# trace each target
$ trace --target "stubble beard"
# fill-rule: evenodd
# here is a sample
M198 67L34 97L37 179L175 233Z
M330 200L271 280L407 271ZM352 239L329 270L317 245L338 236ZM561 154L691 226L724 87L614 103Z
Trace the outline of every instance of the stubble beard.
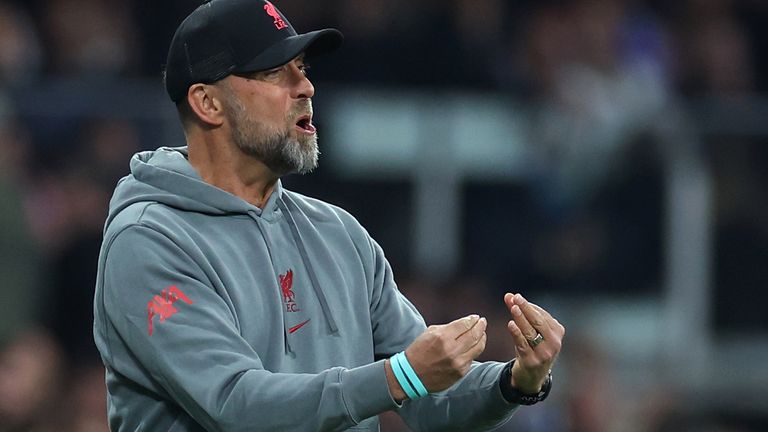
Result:
M271 170L279 176L292 173L305 174L314 170L318 165L319 151L316 133L309 135L305 134L291 135L296 121L299 116L312 112L311 100L302 101L296 104L286 119L286 127L282 129L267 125L252 116L237 97L232 97L229 109L231 113L230 120L233 132L233 141L242 152L262 162Z

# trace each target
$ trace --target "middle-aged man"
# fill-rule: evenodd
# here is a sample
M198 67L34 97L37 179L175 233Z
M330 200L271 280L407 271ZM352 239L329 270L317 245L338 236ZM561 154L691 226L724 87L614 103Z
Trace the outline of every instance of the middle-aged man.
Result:
M503 297L512 317L508 326L517 357L509 363L473 361L485 349L487 321L475 314L428 328L414 306L399 292L381 248L350 214L334 206L281 188L281 175L310 172L318 163L317 133L312 121L313 86L306 76L308 57L338 48L342 35L332 28L299 35L271 2L260 0L212 0L195 9L177 29L169 50L165 81L168 94L178 108L188 146L139 153L131 159L131 174L120 181L111 202L99 262L95 301L95 339L106 367L109 423L112 431L278 431L379 430L377 414L394 409L415 430L488 430L505 422L519 406L544 400L551 386L550 370L560 350L564 329L549 313L516 294Z

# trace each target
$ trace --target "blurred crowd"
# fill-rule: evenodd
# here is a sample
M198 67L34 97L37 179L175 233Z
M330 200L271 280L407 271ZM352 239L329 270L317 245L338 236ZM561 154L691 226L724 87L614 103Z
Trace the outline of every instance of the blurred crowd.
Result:
M410 204L408 185L371 181L351 186L323 168L308 178L288 178L291 187L347 207L380 240L392 261L402 289L420 307L429 323L446 322L470 310L485 314L494 325L484 359L508 359L512 354L504 332L505 314L500 299L504 291L518 289L535 295L624 296L639 292L659 295L663 266L663 178L653 128L670 109L703 100L748 102L768 88L768 3L760 0L687 0L671 2L644 0L273 0L299 31L330 26L340 28L346 36L345 47L311 71L316 86L366 86L490 92L522 101L531 109L532 135L540 149L536 176L522 184L467 183L464 219L463 234L465 254L460 269L438 281L420 278L400 240L408 238L408 228L389 236L391 225L369 203L388 200L405 211ZM120 99L111 101L117 109L75 118L67 114L75 101L57 98L54 106L37 107L24 96L57 81L98 82L117 89L131 80L150 80L161 91L161 73L167 47L177 23L201 2L190 0L1 0L0 17L0 431L107 431L102 368L92 340L92 299L101 234L110 195L117 180L128 173L128 161L133 152L182 142L157 142L144 118L120 115ZM768 182L766 137L714 136L705 140L700 150L715 173L717 319L720 326L768 326L759 302L734 301L734 297L762 292L768 277L768 203L761 192ZM616 384L598 370L611 357L586 337L570 333L566 353L570 387L559 389L555 401L516 416L509 430L590 431L752 431L759 427L713 413L690 418L666 412L657 405L634 407L633 415L644 422L629 426L609 413L621 410L614 394ZM399 431L397 422L389 416L383 430Z

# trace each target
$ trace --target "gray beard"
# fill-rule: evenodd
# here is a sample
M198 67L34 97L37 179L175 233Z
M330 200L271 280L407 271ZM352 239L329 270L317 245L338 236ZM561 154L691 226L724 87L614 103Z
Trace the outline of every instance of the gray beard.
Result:
M291 137L291 129L293 125L290 121L306 111L311 109L311 101L304 104L297 105L287 120L288 129L281 131L267 126L250 115L239 100L233 97L233 102L229 108L231 113L230 119L233 131L233 141L242 152L262 162L271 170L279 176L292 173L306 174L314 170L318 164L319 150L317 142L317 134L309 135L299 135L298 138Z

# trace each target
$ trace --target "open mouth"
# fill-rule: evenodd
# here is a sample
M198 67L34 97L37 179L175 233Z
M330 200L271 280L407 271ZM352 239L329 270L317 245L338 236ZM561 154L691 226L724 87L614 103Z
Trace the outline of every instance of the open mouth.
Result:
M315 126L312 124L312 120L310 115L305 115L298 118L296 123L296 127L302 131L302 132L310 134L315 134L316 130Z

